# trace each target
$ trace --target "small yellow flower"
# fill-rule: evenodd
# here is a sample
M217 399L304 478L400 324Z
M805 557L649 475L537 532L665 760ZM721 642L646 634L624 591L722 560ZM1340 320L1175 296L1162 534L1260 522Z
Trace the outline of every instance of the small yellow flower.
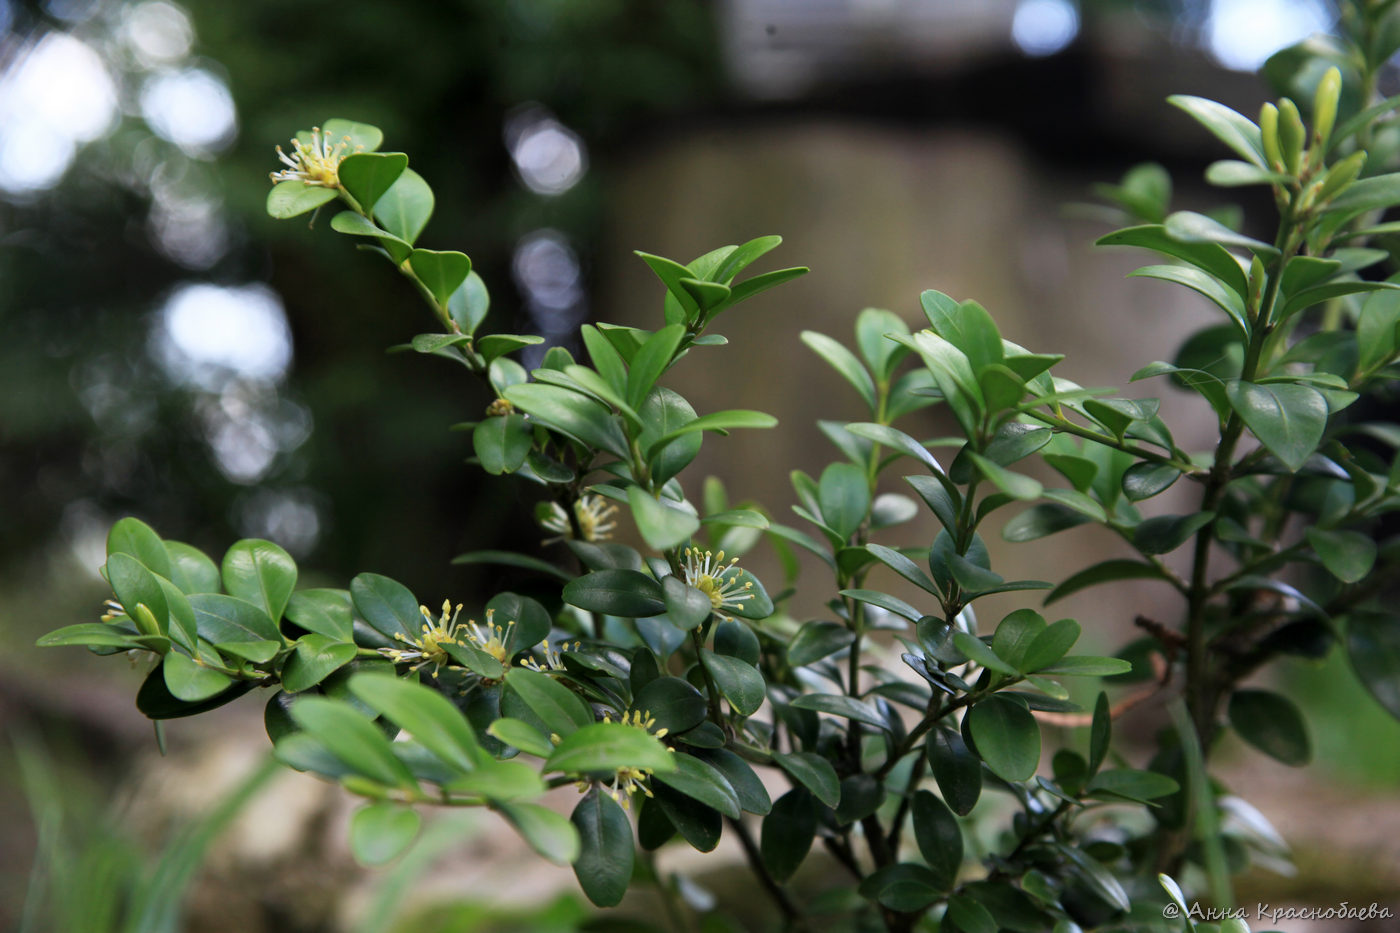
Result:
M685 561L683 568L685 582L708 596L714 613L723 619L731 618L725 610L741 609L744 601L752 598L753 581L746 581L740 584L738 577L737 558L731 558L727 565L724 561L724 552L713 553L707 550L702 552L697 548L687 548L684 553Z
M269 174L273 183L297 179L308 185L332 188L339 187L338 166L345 156L351 154L351 138L347 135L333 145L328 134L324 134L319 127L312 127L310 144L294 138L291 142L294 151L289 157L280 146L276 146L277 156L288 168ZM356 152L363 147L355 146Z
M617 510L616 505L598 495L586 494L576 501L572 507L584 542L595 542L608 540L617 524L611 519ZM546 531L556 532L556 536L545 543L574 538L573 528L563 507L556 503L550 503L550 513L540 521Z
M515 413L515 407L509 400L502 398L497 398L491 402L485 410L485 414L489 417L502 417Z
M520 661L521 666L537 672L546 673L565 669L560 653L571 649L567 642L562 642L557 646L551 646L547 640L541 642L536 648L544 657L544 665L531 656ZM572 650L577 651L581 645L580 641L572 644Z
M603 785L605 791L625 809L630 809L630 796L638 790L648 797L654 796L647 783L652 774L652 769L624 766L615 770L610 784ZM663 728L651 732L657 720L647 711L634 711L624 712L619 723L641 729L659 739L667 735L669 729ZM577 786L581 793L586 791L590 785L590 781L580 781ZM612 722L611 714L604 711L603 722Z
M506 644L514 620L503 627L493 624L494 610L488 610L484 629L471 619L464 626L458 619L462 606L453 607L449 599L443 602L440 618L435 620L426 606L419 606L424 621L420 637L411 638L401 633L395 633L395 639L404 643L406 648L381 648L380 652L396 663L410 663L413 671L432 664L432 676L437 678L443 666L453 667L452 659L445 646L471 644L505 664L509 661Z

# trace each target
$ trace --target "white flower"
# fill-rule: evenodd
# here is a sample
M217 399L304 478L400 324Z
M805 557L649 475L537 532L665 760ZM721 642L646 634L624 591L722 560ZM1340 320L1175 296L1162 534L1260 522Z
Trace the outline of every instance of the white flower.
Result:
M573 508L583 541L592 542L608 540L617 525L611 520L617 509L616 505L600 496L588 494L575 501ZM550 541L574 538L573 528L563 507L556 503L550 503L549 514L540 521L544 529L558 535Z
M515 623L512 619L504 628L493 623L494 610L488 610L484 628L471 619L464 626L458 620L462 605L453 606L447 599L443 604L440 618L435 620L426 606L420 606L420 612L425 620L420 637L410 638L401 633L395 633L395 639L406 644L406 648L383 648L379 651L397 663L410 663L414 671L428 665L433 665L432 676L437 677L443 666L452 666L452 658L445 646L471 644L504 664L508 661L506 642Z
M740 583L738 577L737 558L733 558L725 565L723 550L716 554L696 548L687 548L684 553L685 561L683 568L685 582L708 596L714 613L724 620L730 618L725 610L741 609L744 601L751 598L752 581Z
M521 660L520 665L534 671L545 673L564 669L560 652L571 649L567 642L562 642L557 646L551 646L547 640L541 642L536 648L544 657L544 665L532 657ZM578 650L581 644L579 641L572 644L572 650Z
M289 157L280 146L276 146L277 156L288 168L270 174L273 183L297 179L308 185L332 188L339 187L338 166L346 155L351 154L351 137L345 136L340 142L332 143L328 134L323 134L319 127L313 127L309 145L298 139L292 139L293 153ZM363 147L355 146L356 151Z

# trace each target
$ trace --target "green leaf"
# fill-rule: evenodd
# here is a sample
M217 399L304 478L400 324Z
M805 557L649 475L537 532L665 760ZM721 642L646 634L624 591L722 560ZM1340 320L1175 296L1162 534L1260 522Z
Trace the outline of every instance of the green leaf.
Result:
M308 589L294 592L290 598L284 613L286 619L304 630L322 635L337 641L350 642L353 637L353 615L351 598L348 590L332 589ZM192 599L198 614L199 601Z
M877 379L888 380L899 362L907 353L907 349L887 338L888 334L908 336L910 332L907 324L897 315L887 310L871 308L866 308L858 315L855 328L857 344L861 355Z
M647 574L629 570L604 570L590 573L575 579L565 586L563 592L564 601L585 610L630 618L636 618L660 615L667 610L661 585Z
M763 677L756 668L740 659L717 654L706 649L702 653L702 662L710 673L723 696L740 715L749 716L756 712L763 702L766 694L766 688Z
M889 732L891 726L878 711L869 704L845 695L827 694L804 694L792 700L789 707L797 709L809 709L868 724Z
M793 753L774 753L774 760L780 767L815 795L820 802L829 807L834 808L840 804L840 782L831 763L821 756L811 752L795 752Z
M919 851L938 880L940 889L946 891L952 890L962 864L964 844L961 830L956 817L945 803L929 791L920 790L915 793L912 809L912 824Z
M502 761L486 756L480 761L475 769L447 785L445 789L454 792L480 796L492 801L516 801L536 798L544 794L546 790L544 783L537 771L527 763L518 760Z
M1125 228L1101 237L1095 244L1102 246L1134 246L1153 250L1185 261L1219 280L1242 299L1248 294L1248 283L1244 272L1234 257L1219 244L1208 242L1184 242L1169 236L1161 224L1152 224Z
M815 620L804 624L787 646L787 660L789 665L793 667L805 666L842 650L852 644L855 639L854 634L845 626L835 622Z
M297 569L294 561L282 548L272 542L258 539L245 539L236 543L226 552L222 566L222 578L224 587L228 593L264 609L273 622L280 620L296 583Z
M347 210L334 215L329 226L334 230L345 235L369 237L377 240L396 264L402 263L412 251L412 247L401 239L376 225L372 221L353 211Z
M254 685L252 681L235 681L225 690L205 700L194 702L187 702L174 696L167 685L163 665L151 670L139 689L136 700L137 709L150 719L161 720L191 716L220 707L248 692Z
M1073 575L1054 588L1044 600L1047 605L1081 590L1104 583L1133 579L1149 579L1165 581L1169 580L1157 566L1137 561L1121 559L1113 559L1098 563Z
M1057 503L1042 503L1031 507L1013 518L1003 527L1002 538L1010 542L1021 543L1037 539L1093 521L1090 516Z
M935 476L905 476L905 480L917 493L938 519L945 529L957 527L957 517L962 499L960 494L950 480L940 472Z
M1270 244L1242 235L1214 219L1203 214L1189 211L1179 211L1168 216L1164 223L1164 230L1168 235L1185 242L1211 242L1226 246L1239 246L1265 256L1278 256L1279 250Z
M544 343L544 338L536 335L496 334L489 334L481 337L476 342L477 350L488 365L507 354L528 346L536 346Z
M968 358L950 342L932 333L920 332L905 340L920 356L965 433L969 436L975 435L984 405L980 389Z
M828 465L822 473L818 486L818 502L824 522L843 539L849 539L866 518L871 502L868 480L863 469L851 463L839 462Z
M282 672L282 686L288 693L296 693L306 690L320 683L328 676L354 659L358 653L354 643L334 641L322 635L312 633L304 636L296 644L294 652L289 656Z
M566 573L554 565L533 556L497 550L482 550L459 555L450 562L456 564L491 564L516 567L553 577L564 582L569 582L575 578L571 575Z
M409 244L413 244L426 225L433 212L434 197L431 189L421 176L412 169L408 167L380 198L376 203L374 217L385 230Z
M545 758L552 754L554 747L545 735L532 725L522 720L507 717L503 717L493 722L486 730L488 735L523 752Z
M595 784L580 800L569 818L578 833L581 845L579 857L573 862L573 870L584 893L594 905L601 907L615 907L627 892L633 872L635 853L630 821L622 807Z
M1392 173L1361 179L1354 182L1322 208L1323 212L1345 211L1357 212L1388 208L1400 203L1400 173Z
M406 790L416 790L417 784L406 765L395 756L389 740L369 719L357 712L348 703L319 696L308 696L295 701L290 710L292 718L313 738L319 741L341 761L356 772L381 784Z
M145 606L154 618L159 632L147 632L138 623L138 630L142 630L144 634L169 634L169 612L164 589L156 576L134 557L125 553L118 552L110 556L106 563L107 578L118 601L127 610L127 614L135 620L138 606Z
M350 847L355 860L364 867L372 867L386 864L403 853L416 838L421 825L421 815L413 808L400 803L384 801L361 808L352 817L350 825Z
M552 863L563 866L573 864L580 857L581 847L578 831L569 819L541 805L529 803L503 803L497 803L496 808L511 823L530 846L540 855Z
M1041 496L1043 488L1039 482L1025 475L1013 472L985 457L968 450L967 455L984 477L1005 494L1019 500L1032 500Z
M267 641L281 642L282 638L277 626L262 608L242 599L215 593L202 593L191 596L189 601L194 613L199 636L212 644Z
M169 579L186 594L209 593L219 592L221 583L219 571L211 559L200 550L182 542L174 541L165 541L164 545L170 560L170 572Z
M765 816L772 810L773 804L762 781L747 762L731 751L721 748L694 750L695 756L710 765L726 779L734 789L743 811Z
M1214 101L1189 95L1174 95L1167 98L1170 103L1186 112L1245 160L1261 168L1268 168L1268 163L1264 156L1259 127L1236 111Z
M675 770L677 756L653 736L643 729L615 722L594 722L582 726L563 737L545 763L545 769L571 773L610 773L622 768L649 769L660 773Z
M362 152L349 154L341 162L337 169L337 174L341 184L366 213L370 213L379 199L394 183L408 166L408 157L402 153L376 153Z
M729 301L722 310L729 308L762 292L806 274L810 271L808 267L793 267L773 271L754 276L732 287Z
M857 436L872 440L915 458L926 465L935 473L943 473L942 468L926 447L913 438L903 432L885 425L870 423L857 422L844 425L847 431Z
M165 655L162 667L165 683L171 694L181 701L196 703L218 695L230 686L232 681L227 675L202 665L178 651L171 651Z
M583 444L607 451L623 458L628 457L627 445L615 417L599 403L580 393L557 386L537 383L508 386L504 393L506 399L547 426L577 440Z
M333 146L339 143L345 143L352 153L375 152L383 142L383 133L379 128L372 125L341 118L331 118L323 125L323 139Z
M1156 555L1169 553L1189 541L1198 531L1211 523L1215 517L1215 512L1202 512L1186 515L1168 515L1151 518L1140 523L1133 531L1132 545L1145 554Z
M1018 673L1016 668L1002 659L984 642L979 638L963 631L955 631L953 637L955 646L967 657L984 668L1013 677Z
M1259 385L1241 381L1231 381L1227 386L1227 396L1231 406L1261 443L1291 470L1299 470L1321 441L1327 425L1328 409L1325 397L1316 389L1302 385L1277 384Z
M1173 485L1182 474L1179 469L1171 465L1146 461L1142 461L1127 469L1122 476L1121 487L1129 501L1135 502L1154 497Z
M1240 334L1248 336L1249 328L1243 300L1240 295L1224 286L1214 277L1198 269L1164 265L1142 267L1129 275L1135 277L1150 277L1183 285L1205 296L1226 312Z
M1241 689L1231 694L1228 709L1230 724L1245 741L1277 760L1292 766L1304 766L1311 758L1311 747L1304 722L1296 706L1282 695L1269 691L1253 689Z
M1359 532L1342 530L1324 530L1314 526L1305 529L1305 536L1327 570L1344 583L1355 583L1366 577L1374 565L1379 550L1375 538Z
M1122 659L1111 657L1083 656L1070 656L1039 669L1039 673L1066 676L1088 676L1103 677L1129 673L1132 669L1131 663Z
M536 716L549 732L565 737L579 729L595 724L593 713L578 695L548 675L519 667L507 671L502 698L502 712L505 713L506 693L518 698L524 707ZM655 745L654 740L640 730L632 730Z
M840 595L852 598L865 603L876 606L912 622L916 622L924 616L919 610L910 604L898 598L876 591L861 589L840 590Z
M315 209L337 198L338 194L337 189L310 185L300 180L288 180L277 183L268 194L266 201L266 211L273 219L289 219Z
M713 610L712 603L707 595L674 575L668 575L661 580L665 602L666 612L671 621L681 628L687 630L697 628L709 618Z
M934 332L952 344L966 356L975 374L980 374L990 365L1000 363L1003 357L1002 339L990 314L976 301L957 302L936 290L926 290L920 296L921 304Z
M400 634L411 641L421 636L424 617L417 600L405 586L385 576L369 573L362 573L351 579L350 590L355 609L372 628L391 640Z
M518 414L510 414L505 416L489 417L479 423L473 431L473 446L475 454L486 472L495 475L515 472L523 464L533 445L533 434L525 416Z
M1035 636L1026 648L1019 665L1021 670L1026 673L1034 673L1061 660L1078 639L1081 631L1079 624L1074 619L1061 619L1042 630Z
M822 358L857 391L872 413L876 410L876 390L874 382L869 373L853 353L835 340L825 335L814 331L804 330L801 334L802 341Z
M109 531L106 543L106 552L108 557L119 553L131 556L153 573L173 580L172 559L165 543L153 529L138 519L127 517L117 521Z
M770 428L776 426L778 420L772 416L762 412L747 410L729 410L713 413L688 421L664 434L650 444L647 455L652 456L675 439L691 433L708 430L719 431L726 431L737 428Z
M931 579L911 560L893 549L872 543L866 545L866 549L879 560L907 580L929 593L937 595L939 591Z
M36 643L37 647L71 646L89 646L127 649L141 647L139 636L122 631L111 624L100 623L83 623L66 626L48 633L38 639Z
M1348 616L1346 630L1346 645L1348 657L1357 677L1379 704L1400 721L1400 618L1392 614L1370 611L1357 611Z
M993 694L973 705L967 713L968 727L978 755L996 775L1008 781L1027 781L1034 775L1040 759L1040 734L1038 725L1028 709L1022 704Z
M1145 802L1177 793L1180 789L1178 782L1169 776L1152 771L1129 769L1116 769L1101 772L1092 778L1085 787L1085 791L1089 796L1113 798L1124 797L1141 802Z
M462 285L471 269L470 259L463 253L452 251L438 251L422 249L415 249L408 259L414 273L432 295L440 307L446 307L449 298Z
M463 715L447 698L437 691L408 680L385 674L361 673L352 676L348 684L350 692L358 699L405 731L444 763L460 771L469 771L481 761L484 754L473 730Z
M760 851L763 862L774 879L781 883L790 879L805 860L813 843L817 826L817 811L810 792L804 788L794 788L778 799L762 825Z
M638 528L647 544L655 550L664 551L686 542L700 527L700 520L694 513L670 506L638 486L628 488L628 499Z
M661 676L647 683L634 695L630 708L656 720L653 732L665 728L670 735L683 733L695 727L706 719L707 705L704 697L694 686L679 677Z
M681 794L733 819L738 819L742 814L737 793L725 777L715 768L693 756L677 753L670 756L672 765L665 770L657 769L654 776L656 780Z
M909 913L919 913L941 898L943 893L936 875L926 867L911 863L900 863L879 868L862 879L858 888L860 895L894 911ZM996 928L994 923L989 933L995 933ZM979 929L967 933L983 933Z
M1211 184L1222 187L1236 187L1254 185L1286 184L1293 176L1267 170L1252 164L1235 160L1220 160L1208 166L1205 175L1206 180Z
M474 334L484 320L489 309L490 303L489 293L483 279L474 270L448 300L448 311L450 316L464 334Z
M673 260L639 251L634 251L635 255L642 259L666 287L668 292L679 302L686 314L687 320L699 312L699 305L694 296L680 284L681 280L692 276L691 270Z
M640 407L661 375L671 363L685 333L685 325L677 323L665 327L648 337L633 357L628 375L626 400L634 410Z
M975 806L980 796L982 786L981 765L977 757L969 750L958 732L935 728L924 746L931 770L945 801L957 815L966 816Z

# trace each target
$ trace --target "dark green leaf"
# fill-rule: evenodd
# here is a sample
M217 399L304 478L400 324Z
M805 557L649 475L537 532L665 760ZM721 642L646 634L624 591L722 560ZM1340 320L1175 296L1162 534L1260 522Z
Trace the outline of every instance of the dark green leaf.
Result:
M932 872L939 880L940 890L949 891L955 884L963 859L963 839L957 818L944 802L927 790L916 791L911 811L914 834L920 851Z
M655 780L677 792L714 810L725 816L736 819L740 818L740 805L738 796L732 785L717 769L695 757L687 754L676 753L671 755L672 767L666 770L656 769Z
M1144 802L1176 793L1180 788L1178 782L1169 776L1152 771L1128 769L1117 769L1100 772L1089 781L1085 789L1089 796L1123 797Z
M681 628L688 630L698 627L709 618L714 608L708 595L673 575L668 575L661 580L667 614L671 621Z
M739 659L717 654L705 649L702 653L702 662L713 677L722 695L740 715L749 716L756 712L764 701L766 688L763 677L755 667Z
M1365 611L1350 614L1347 621L1346 641L1348 658L1359 680L1381 705L1396 719L1400 719L1400 617L1382 612Z
M818 485L818 499L823 521L843 539L848 539L865 519L871 504L869 485L864 470L851 463L832 463L825 468Z
M1021 543L1037 539L1090 522L1093 518L1078 511L1057 503L1042 503L1031 507L1013 518L1003 527L1002 536L1007 541Z
M417 600L405 586L387 577L370 573L362 573L353 578L350 585L350 591L355 609L372 628L391 640L400 635L411 641L421 637L425 617Z
M1326 569L1344 583L1355 583L1365 578L1374 565L1378 551L1376 539L1360 532L1341 530L1326 530L1308 526L1305 530L1305 536Z
M541 721L549 732L566 737L578 729L594 724L593 713L578 695L550 676L516 666L507 673L502 699L504 713L507 695L518 698L531 713ZM632 730L654 745L656 741L648 737L640 730Z
M780 767L813 793L826 806L834 808L840 804L840 782L833 767L825 758L810 752L774 753L774 759Z
M236 681L223 692L200 702L186 702L175 697L167 687L162 667L156 667L149 673L139 689L136 700L137 709L150 719L161 720L191 716L220 707L248 692L255 684L251 681Z
M532 431L524 416L518 413L504 416L487 418L478 424L473 432L473 445L474 451L484 470L493 475L516 472L524 462L532 447L533 441Z
M977 757L969 750L958 732L934 728L925 745L925 751L931 770L945 801L956 814L966 816L976 804L980 796L982 784L981 765Z
M880 868L863 878L859 885L859 894L892 910L910 913L921 912L940 898L943 892L936 875L924 866L911 863L901 863ZM996 933L994 924L991 933Z
M1187 515L1168 515L1151 518L1140 523L1133 531L1133 545L1144 554L1156 555L1169 553L1193 538L1195 534L1214 520L1215 512L1201 512Z
M242 599L215 593L194 594L189 600L195 616L199 637L213 644L241 642L271 641L280 643L282 639L277 626L262 608Z
M637 690L630 707L655 720L654 732L665 728L670 735L686 732L703 722L708 711L705 697L691 684L679 677L661 676L650 681Z
M762 825L760 850L763 862L774 879L781 883L790 879L806 858L814 839L817 826L817 812L811 793L804 788L795 788L778 799Z
M1162 571L1153 565L1131 560L1116 559L1101 562L1075 574L1058 585L1048 594L1045 600L1046 605L1086 588L1104 583L1132 579L1142 579L1167 580Z
M830 621L814 620L803 625L787 647L787 662L794 667L801 667L822 659L847 647L854 641L855 636L846 626Z
M1039 763L1040 751L1040 734L1038 724L1025 706L1012 700L992 695L973 705L967 715L968 724L978 755L996 775L1008 781L1027 781L1033 776Z
M585 894L595 906L612 907L619 903L630 885L635 857L630 821L622 807L595 785L580 800L570 818L578 832L581 844L579 857L573 862L573 870Z
M604 570L590 573L574 580L564 587L563 600L579 608L611 615L635 618L659 615L667 610L661 585L654 579L640 572L627 570Z
M848 696L831 694L804 694L791 701L790 706L796 709L809 709L865 723L889 731L890 725L875 708L864 702Z
M714 767L734 788L742 810L764 816L771 811L773 805L762 781L747 762L734 753L722 748L694 749L694 756Z
M1279 694L1264 690L1242 689L1231 694L1228 710L1231 725L1240 736L1261 751L1288 765L1299 766L1307 763L1311 757L1311 748L1305 725L1297 708L1291 701Z

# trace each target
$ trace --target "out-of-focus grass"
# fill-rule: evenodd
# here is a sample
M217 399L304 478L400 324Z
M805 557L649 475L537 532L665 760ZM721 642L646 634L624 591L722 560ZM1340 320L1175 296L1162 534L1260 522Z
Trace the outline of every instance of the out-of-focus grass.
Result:
M1341 649L1334 649L1323 662L1285 661L1280 667L1274 682L1298 704L1304 714L1313 746L1313 770L1319 780L1338 781L1361 788L1392 789L1400 785L1400 724L1359 683Z

